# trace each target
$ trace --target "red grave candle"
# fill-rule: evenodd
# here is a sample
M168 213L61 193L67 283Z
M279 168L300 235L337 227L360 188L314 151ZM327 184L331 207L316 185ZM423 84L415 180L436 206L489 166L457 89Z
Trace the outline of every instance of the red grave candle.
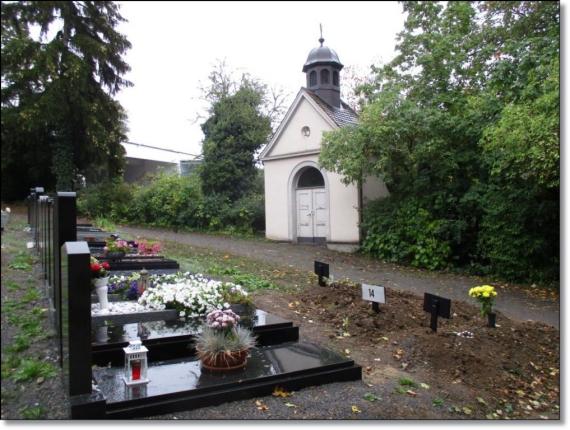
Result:
M141 362L142 361L138 360L131 361L132 376L132 380L139 380L141 377Z

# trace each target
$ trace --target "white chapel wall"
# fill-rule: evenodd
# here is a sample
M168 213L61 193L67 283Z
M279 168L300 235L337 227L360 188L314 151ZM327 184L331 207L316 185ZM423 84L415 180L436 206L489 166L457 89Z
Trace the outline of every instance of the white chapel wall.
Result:
M318 164L318 155L306 156L264 161L266 226L266 238L273 240L289 241L294 239L296 226L293 222L293 204L289 181L292 173L299 164L310 161ZM350 243L359 243L358 193L356 185L346 185L341 182L340 175L330 172L326 172L328 185L329 207L329 242Z
M312 150L320 150L323 131L333 130L331 126L315 109L307 100L303 98L297 107L296 111L292 113L290 120L286 127L282 132L274 146L267 155L269 157L294 153ZM307 125L310 129L310 135L307 137L302 136L301 129Z

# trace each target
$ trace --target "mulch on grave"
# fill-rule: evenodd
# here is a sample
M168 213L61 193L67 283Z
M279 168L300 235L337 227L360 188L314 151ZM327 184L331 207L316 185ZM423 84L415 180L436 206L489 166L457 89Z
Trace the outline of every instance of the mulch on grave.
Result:
M442 386L459 384L472 392L474 397L483 396L481 403L489 407L490 413L496 407L526 411L521 417L533 416L547 410L557 410L559 403L559 358L560 335L558 330L542 323L514 321L497 312L497 328L486 327L486 320L480 316L478 307L465 302L453 301L451 308L452 319L438 318L438 330L435 334L430 328L430 315L423 311L423 296L386 288L386 304L380 304L381 313L377 313L372 310L370 302L362 301L361 286L345 281L323 287L313 286L290 298L289 308L294 309L296 314L308 316L318 324L330 325L336 328L336 337L341 338L345 332L349 332L353 350L360 344L363 350L380 345L386 354L391 355L392 365L410 371L416 371L433 376L433 380Z

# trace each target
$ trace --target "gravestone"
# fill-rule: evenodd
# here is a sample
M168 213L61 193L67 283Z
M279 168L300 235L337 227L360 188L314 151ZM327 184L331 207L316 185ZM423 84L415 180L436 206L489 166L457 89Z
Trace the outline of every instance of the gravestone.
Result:
M61 248L61 282L62 350L63 372L66 391L71 396L91 394L92 388L92 379L91 368L92 364L91 351L91 307L90 286L91 282L90 263L90 254L86 242L66 242Z
M52 247L54 251L53 256L54 281L53 296L53 308L51 309L54 314L53 319L55 323L55 329L58 337L61 338L61 261L61 256L59 251L65 242L74 242L76 239L76 193L72 192L58 192L54 200L53 213L53 242ZM60 363L62 365L62 351L60 347ZM87 291L90 292L90 287Z

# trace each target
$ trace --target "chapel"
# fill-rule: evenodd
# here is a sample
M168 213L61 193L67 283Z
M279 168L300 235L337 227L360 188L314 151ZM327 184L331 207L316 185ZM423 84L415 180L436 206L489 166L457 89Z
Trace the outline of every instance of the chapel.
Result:
M360 227L361 210L368 201L389 195L383 181L370 176L360 184L344 184L339 174L322 169L318 162L323 132L356 125L358 121L358 114L341 99L341 72L343 66L336 52L325 45L321 34L320 45L310 51L302 69L306 76L306 86L301 88L276 131L260 155L264 166L265 196L266 237L271 240L303 243L326 244L329 248L349 252L357 250L361 239Z

